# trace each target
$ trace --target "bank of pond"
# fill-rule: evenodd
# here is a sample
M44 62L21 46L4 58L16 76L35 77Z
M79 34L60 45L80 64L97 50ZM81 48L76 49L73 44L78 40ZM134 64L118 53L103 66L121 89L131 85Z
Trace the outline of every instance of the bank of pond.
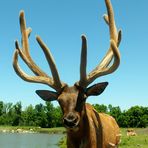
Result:
M5 148L59 148L58 144L61 139L65 136L65 129L63 128L49 128L31 127L22 127L0 126L0 147Z
M65 133L65 131L66 131L64 127L50 128L32 127L34 126L0 126L0 133L39 133L54 134L61 133Z

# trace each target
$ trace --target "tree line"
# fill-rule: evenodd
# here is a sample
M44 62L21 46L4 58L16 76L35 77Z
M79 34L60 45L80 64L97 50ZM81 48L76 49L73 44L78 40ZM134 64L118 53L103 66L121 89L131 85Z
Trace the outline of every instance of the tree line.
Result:
M59 127L63 126L62 121L62 112L60 107L58 106L55 107L51 102L46 102L44 105L40 103L34 106L31 105L27 106L23 111L21 102L17 102L16 104L10 103L5 103L2 101L0 101L0 125L20 126L37 126L45 128L58 127ZM121 111L120 106L114 107L111 105L107 105L109 106L104 105L94 104L93 107L99 112L107 113L115 118L120 127L147 127L148 125L148 107L136 106L131 107L127 110Z

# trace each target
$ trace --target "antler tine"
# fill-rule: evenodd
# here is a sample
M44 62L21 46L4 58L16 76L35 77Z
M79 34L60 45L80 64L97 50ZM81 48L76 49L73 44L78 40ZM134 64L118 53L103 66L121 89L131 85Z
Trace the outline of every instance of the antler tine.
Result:
M15 48L18 49L20 52L19 51L20 55L24 62L25 62L35 75L39 75L46 76L48 75L45 73L35 64L30 55L29 49L29 45L28 38L31 32L31 28L26 28L26 23L24 13L24 11L21 11L20 14L20 28L22 35L22 51L19 46L19 45Z
M56 66L51 54L48 50L48 49L43 43L39 37L37 37L37 40L40 45L42 48L44 53L47 60L50 65L51 70L53 77L53 79L44 72L35 64L30 55L29 48L29 46L28 39L31 32L31 30L30 28L26 28L26 24L25 20L24 13L22 10L20 13L20 25L22 36L22 50L19 46L18 41L15 42L15 46L16 48L13 59L13 65L14 69L16 72L23 80L31 82L40 83L46 84L54 89L59 92L66 84L60 81L60 80ZM20 67L18 63L18 54L22 59L32 71L36 76L30 76L23 71Z
M85 36L83 34L81 38L82 38L82 44L81 55L80 70L80 80L79 84L80 86L84 86L87 79L86 69L87 65L87 41Z
M110 33L110 47L108 51L103 59L100 63L93 71L89 73L86 79L86 80L83 81L83 87L86 87L91 83L97 78L101 76L109 74L114 72L118 67L120 63L120 54L118 48L119 45L121 40L121 31L120 29L118 33L117 30L116 25L114 19L114 14L112 6L110 0L105 0L106 5L107 9L108 15L104 15L104 19L107 24L108 24ZM113 59L115 59L114 60L111 66L110 64ZM80 82L78 82L79 84L80 86Z
M43 42L39 36L37 36L36 39L44 53L48 63L50 67L53 79L54 79L55 85L57 85L58 88L62 88L62 87L67 84L64 84L64 83L60 81L60 78L57 70L56 65L54 61L54 59L49 49Z

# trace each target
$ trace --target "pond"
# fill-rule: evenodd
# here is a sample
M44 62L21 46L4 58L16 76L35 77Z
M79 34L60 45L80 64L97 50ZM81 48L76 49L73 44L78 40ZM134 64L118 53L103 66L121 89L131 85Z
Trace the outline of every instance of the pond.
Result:
M0 148L60 148L56 145L63 136L63 134L44 134L38 133L40 134L36 133L37 134L25 133L22 134L18 133L0 133Z

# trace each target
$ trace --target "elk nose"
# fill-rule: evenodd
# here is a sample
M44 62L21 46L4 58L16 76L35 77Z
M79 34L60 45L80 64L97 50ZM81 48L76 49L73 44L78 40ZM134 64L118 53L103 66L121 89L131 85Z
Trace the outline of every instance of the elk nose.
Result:
M71 128L76 126L77 125L78 117L73 113L69 113L68 115L63 118L63 121L65 125Z

